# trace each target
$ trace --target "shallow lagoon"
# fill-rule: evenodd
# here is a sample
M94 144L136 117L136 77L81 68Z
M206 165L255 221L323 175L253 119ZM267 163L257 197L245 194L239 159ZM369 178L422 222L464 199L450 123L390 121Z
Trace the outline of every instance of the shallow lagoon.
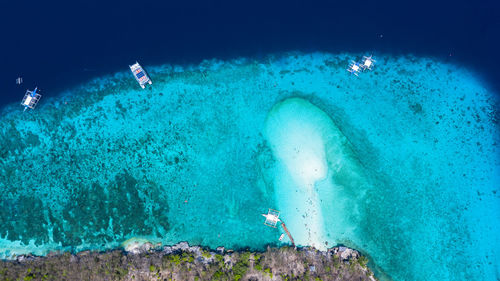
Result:
M18 105L5 108L0 125L1 154L0 167L0 255L5 256L26 252L44 254L53 249L73 250L115 248L129 238L138 237L167 244L185 241L214 248L218 246L261 249L270 243L276 243L281 230L264 227L260 214L271 208L280 208L284 219L297 242L308 245L311 231L321 233L314 240L318 247L328 247L340 243L355 247L371 257L380 276L401 280L494 280L498 274L500 204L499 199L500 165L498 146L498 101L477 76L465 69L424 58L379 56L374 71L351 77L344 69L351 55L313 54L279 54L262 61L240 59L228 62L212 60L190 67L170 66L146 67L154 82L153 87L142 91L128 72L98 79L55 98L44 99L36 111L22 114ZM291 167L275 151L281 140L269 137L269 112L279 103L295 96L328 117L316 119L307 117L307 128L318 128L316 141L324 147L324 174L314 180L308 194L317 200L317 209L293 200L281 200L289 187L297 186L297 179L287 175L285 167ZM323 131L327 127L339 133L341 141L329 138ZM301 227L317 210L316 223ZM307 113L288 114L292 119L301 120Z

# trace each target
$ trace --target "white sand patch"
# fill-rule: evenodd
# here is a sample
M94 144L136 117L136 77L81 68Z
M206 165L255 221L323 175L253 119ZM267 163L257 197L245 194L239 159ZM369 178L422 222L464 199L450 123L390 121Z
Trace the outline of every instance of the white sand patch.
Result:
M60 245L53 243L49 243L42 245L36 245L34 240L30 240L28 244L24 244L23 242L18 240L12 241L6 238L0 237L0 259L15 259L17 256L30 254L39 255L45 255L51 251L56 251L62 248Z
M143 238L135 237L134 237L127 240L122 243L123 248L128 252L137 254L144 250L148 250L152 247L152 243L148 240Z
M265 133L274 155L280 163L275 180L275 188L277 192L277 200L285 221L298 245L309 245L321 248L325 248L324 228L320 200L315 188L318 183L323 181L328 173L327 150L325 140L329 139L328 134L333 124L326 114L305 100L294 98L285 101L273 107L266 121ZM326 188L332 188L331 184L322 184Z

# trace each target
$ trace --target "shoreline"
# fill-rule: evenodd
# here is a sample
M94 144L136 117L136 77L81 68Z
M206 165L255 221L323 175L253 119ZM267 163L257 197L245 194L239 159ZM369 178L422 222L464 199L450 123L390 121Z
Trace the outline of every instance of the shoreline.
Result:
M367 267L368 259L357 251L343 246L332 247L323 252L312 247L294 248L286 246L277 248L268 246L266 251L233 250L219 247L215 250L198 246L191 246L185 241L172 246L163 246L157 244L133 242L124 248L101 252L95 251L84 251L73 254L68 252L60 253L52 252L45 256L22 255L13 260L0 260L0 280L72 280L259 280L376 280L371 269Z

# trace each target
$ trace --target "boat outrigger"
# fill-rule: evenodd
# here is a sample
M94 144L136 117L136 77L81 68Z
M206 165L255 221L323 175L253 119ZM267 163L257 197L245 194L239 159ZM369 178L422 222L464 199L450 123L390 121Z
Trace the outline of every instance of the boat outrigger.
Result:
M151 85L152 83L151 79L148 76L144 70L138 62L137 62L134 64L129 66L135 78L139 84L143 89L145 88L145 84L147 84L147 83Z
M29 108L30 109L34 109L42 96L37 92L37 86L33 91L27 90L25 95L22 101L21 105L25 106L24 111Z

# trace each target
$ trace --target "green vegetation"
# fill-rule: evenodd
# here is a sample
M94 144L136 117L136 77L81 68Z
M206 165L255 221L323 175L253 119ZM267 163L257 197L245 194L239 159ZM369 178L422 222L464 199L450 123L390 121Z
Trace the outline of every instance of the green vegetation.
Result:
M241 254L240 259L243 261L248 263L249 259L251 255L251 253L249 252L244 252L242 253Z
M368 263L368 259L364 256L360 256L362 257L358 258L358 262L362 267L366 267L367 263Z
M150 265L149 270L151 271L149 272L153 272L157 271L156 267L154 265Z
M270 268L266 268L265 270L264 268L264 272L268 274L269 274L270 278L273 278L273 275Z
M232 271L234 275L234 280L238 280L243 276L245 275L249 268L250 264L249 260L251 255L253 255L249 252L242 252L239 257L239 261L232 267Z
M339 260L335 258L333 259L334 267L336 270L340 269L340 267L341 265Z
M356 263L352 262L349 262L348 265L349 272L353 273L355 270Z
M182 260L183 262L192 263L194 260L194 258L192 254L185 252L182 255Z
M115 274L120 280L128 274L128 269L119 267L115 269Z
M168 256L168 259L171 263L172 261L175 265L179 265L181 262L181 258L180 256L176 254L171 254L173 255Z
M259 271L262 271L261 260L262 255L258 254L255 254L254 257L254 268Z
M205 251L203 251L202 254L202 256L206 258L207 259L209 259L213 256L209 253L211 252Z
M246 263L242 261L238 261L233 267L232 270L235 275L237 275L244 276L248 269L248 262Z
M215 258L218 263L223 263L224 259L225 258L221 255L217 254L216 253Z
M214 280L220 280L223 275L224 275L223 272L219 271L217 271L212 275L214 276L212 276Z

